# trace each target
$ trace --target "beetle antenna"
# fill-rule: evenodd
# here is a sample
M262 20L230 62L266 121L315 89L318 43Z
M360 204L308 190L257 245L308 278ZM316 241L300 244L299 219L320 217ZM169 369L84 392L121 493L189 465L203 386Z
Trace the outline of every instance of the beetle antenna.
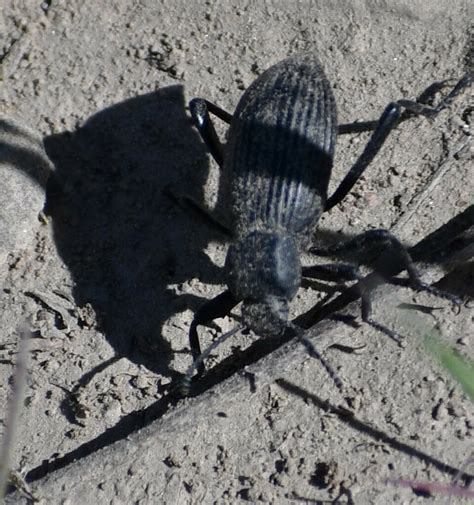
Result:
M215 349L238 331L243 328L240 324L235 327L222 335L212 342L212 344L199 355L188 368L184 377L180 381L179 389L183 395L187 396L190 390L192 378L195 372L200 366L209 356L213 351Z
M310 356L318 360L331 378L336 387L343 396L344 393L344 388L343 384L341 380L333 368L317 349L305 334L303 330L295 325L288 322L288 326L295 334L296 338L303 344L307 351Z

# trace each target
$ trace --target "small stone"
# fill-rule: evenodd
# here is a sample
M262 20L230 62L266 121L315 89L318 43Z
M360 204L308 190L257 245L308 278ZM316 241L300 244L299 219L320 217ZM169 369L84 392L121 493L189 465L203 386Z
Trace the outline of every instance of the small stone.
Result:
M53 165L46 154L41 137L34 131L19 122L6 117L0 117L0 177L2 182L0 189L0 266L5 265L8 254L27 248L32 242L39 224L38 216L45 203L45 190L46 182L53 169Z
M116 425L119 420L121 416L122 411L121 404L118 400L112 400L103 410L103 417L105 424L109 427Z

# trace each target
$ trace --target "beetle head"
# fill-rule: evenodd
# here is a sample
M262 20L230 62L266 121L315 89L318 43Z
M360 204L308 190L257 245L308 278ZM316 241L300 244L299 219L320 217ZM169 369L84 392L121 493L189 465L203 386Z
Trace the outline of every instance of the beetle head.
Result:
M254 231L230 246L226 261L227 280L229 288L236 298L243 300L244 304L242 311L243 322L248 327L262 336L279 334L283 329L288 318L288 303L295 296L301 281L301 267L298 249L293 238L287 235L266 232Z

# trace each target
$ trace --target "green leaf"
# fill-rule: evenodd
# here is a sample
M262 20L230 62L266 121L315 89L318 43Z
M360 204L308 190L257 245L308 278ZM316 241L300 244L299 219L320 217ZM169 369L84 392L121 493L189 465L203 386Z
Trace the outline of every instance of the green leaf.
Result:
M470 399L474 401L474 363L462 356L443 342L440 337L439 331L435 328L432 332L425 334L424 339L426 347L431 353L451 375L461 386Z

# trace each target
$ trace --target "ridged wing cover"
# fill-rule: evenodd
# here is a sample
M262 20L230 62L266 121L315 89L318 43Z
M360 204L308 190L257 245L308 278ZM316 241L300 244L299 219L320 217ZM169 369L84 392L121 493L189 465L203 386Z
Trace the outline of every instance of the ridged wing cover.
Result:
M337 123L335 104L331 88L317 59L312 55L298 55L282 61L266 71L245 92L238 105L231 124L225 168L231 179L232 210L237 236L241 236L254 229L288 232L295 237L316 223L324 208L334 152Z

